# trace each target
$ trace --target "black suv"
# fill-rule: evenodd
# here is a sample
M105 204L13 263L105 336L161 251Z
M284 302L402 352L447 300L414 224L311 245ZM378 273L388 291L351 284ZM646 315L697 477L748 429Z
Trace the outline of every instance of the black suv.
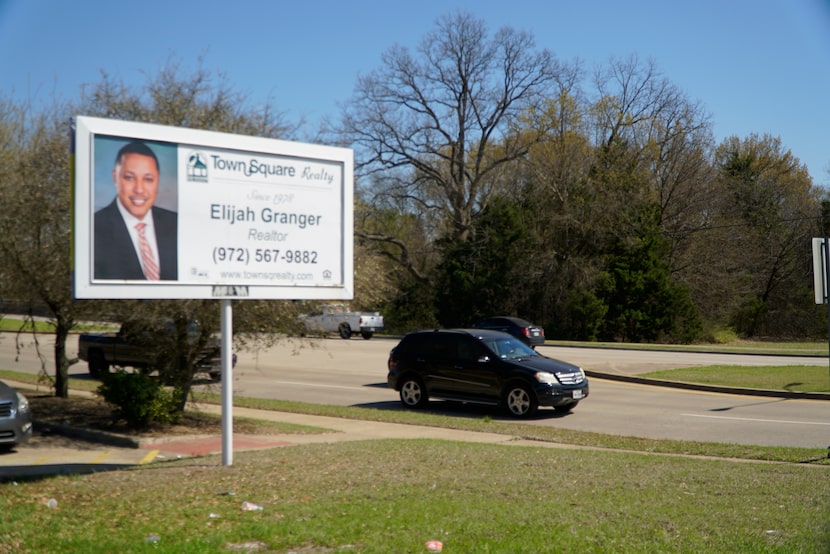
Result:
M528 417L534 414L539 406L551 406L560 411L571 411L589 392L588 382L582 369L575 365L543 356L516 338L504 332L475 329L455 329L451 330L418 331L407 334L390 353L388 364L388 385L400 392L401 403L410 408L425 407L430 397L462 402L502 406L514 417Z

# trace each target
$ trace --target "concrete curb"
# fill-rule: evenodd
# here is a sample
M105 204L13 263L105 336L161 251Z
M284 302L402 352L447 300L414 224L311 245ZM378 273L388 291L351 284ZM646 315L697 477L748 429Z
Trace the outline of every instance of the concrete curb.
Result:
M67 437L79 439L89 442L123 448L134 448L136 449L141 447L141 441L135 439L128 436L75 426L63 424L33 420L33 429L43 434L56 434Z

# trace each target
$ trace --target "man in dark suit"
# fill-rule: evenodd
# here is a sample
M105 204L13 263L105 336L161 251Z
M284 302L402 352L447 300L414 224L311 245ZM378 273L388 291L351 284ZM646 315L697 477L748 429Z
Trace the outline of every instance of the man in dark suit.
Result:
M119 149L112 174L117 194L112 203L96 212L94 218L94 279L139 280L177 280L177 216L175 212L154 206L158 191L160 170L157 156L145 143L135 141Z

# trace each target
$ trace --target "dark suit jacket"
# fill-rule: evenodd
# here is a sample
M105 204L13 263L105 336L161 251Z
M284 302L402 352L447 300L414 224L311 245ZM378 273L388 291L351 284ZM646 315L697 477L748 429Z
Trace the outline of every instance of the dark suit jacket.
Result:
M119 211L115 199L113 202L95 213L94 220L94 279L145 279L138 256L133 245L126 225ZM152 212L157 240L161 280L177 280L177 213L153 206Z

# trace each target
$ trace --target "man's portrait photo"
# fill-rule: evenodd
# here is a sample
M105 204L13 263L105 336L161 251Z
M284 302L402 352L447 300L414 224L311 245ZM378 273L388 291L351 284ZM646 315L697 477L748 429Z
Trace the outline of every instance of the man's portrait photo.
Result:
M177 200L176 146L164 143L100 136L95 136L95 202L93 260L93 279L167 281L178 280L177 223Z

